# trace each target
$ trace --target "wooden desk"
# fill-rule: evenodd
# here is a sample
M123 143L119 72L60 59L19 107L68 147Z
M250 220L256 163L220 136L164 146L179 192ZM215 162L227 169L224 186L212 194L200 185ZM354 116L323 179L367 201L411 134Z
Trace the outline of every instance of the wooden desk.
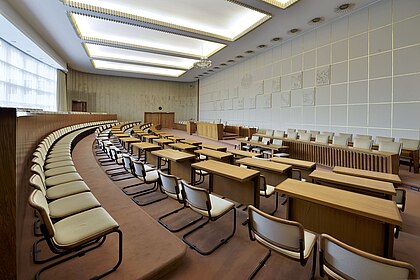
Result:
M235 149L233 150L229 150L228 152L234 155L235 159L238 159L246 157L252 157L256 156L258 157L262 155L259 153L255 153L241 150L237 150Z
M237 159L237 163L246 165L247 166L260 171L262 175L266 178L266 183L273 186L277 185L286 179L290 177L291 171L292 166L280 163L277 163L269 161L253 158L248 157L238 160Z
M240 136L245 137L250 137L254 134L255 134L257 129L256 128L240 127Z
M167 145L174 149L191 153L195 153L194 152L197 148L197 146L187 144L183 143L172 143L174 144L169 144Z
M189 183L192 177L191 174L191 163L193 163L196 157L192 154L170 149L164 149L162 150L153 151L150 153L158 158L158 163L157 165L160 170L162 157L168 160L168 170L169 174L171 174L183 179Z
M192 170L192 177L191 181L194 182L195 170L203 170L208 172L210 177L209 180L209 191L226 197L244 205L252 204L256 207L259 207L259 176L260 172L253 170L247 169L213 160L208 160L192 164L191 166Z
M128 150L132 149L132 147L130 147L130 144L140 142L142 142L142 140L138 138L130 137L125 137L120 139L123 143L123 146ZM127 143L127 147L126 145Z
M175 136L171 136L173 137L169 137L167 138L175 142L178 142L185 139L186 138Z
M174 137L173 136L175 135L167 133L166 133L162 133L158 135L162 138Z
M413 160L414 170L413 172L415 173L419 173L419 153L420 151L416 149L402 149L401 156L410 158Z
M111 134L118 138L122 138L131 137L129 134L121 133L113 133Z
M248 144L256 147L260 147L267 150L271 150L271 154L272 154L276 151L286 151L290 148L287 146L281 146L272 144L268 145L261 143L263 142L253 141L249 141L242 139L243 140L239 140L241 149L244 144Z
M348 175L376 180L392 183L393 183L395 187L401 184L402 181L398 175L394 174L380 172L370 171L358 169L343 167L339 166L335 166L332 171L336 173L347 175Z
M218 151L206 149L203 149L199 150L195 150L195 153L201 155L205 156L208 158L224 162L229 163L231 163L233 156L231 153L229 153Z
M136 147L138 150L138 156L140 159L141 151L144 151L145 153L145 160L149 163L153 164L153 165L157 166L158 162L157 163L157 158L151 155L151 151L159 150L162 148L158 145L145 142L140 142L142 143L134 143L133 142L132 147Z
M223 124L215 124L211 123L197 122L197 135L201 137L207 138L215 140L222 140L223 138Z
M292 168L297 169L299 169L301 173L301 177L309 181L310 181L310 179L309 174L313 172L316 168L316 163L314 162L300 160L288 158L280 157L274 157L270 159L272 160L271 161L279 163L287 164L292 165Z
M207 149L214 150L218 151L225 152L227 151L227 147L223 146L219 146L208 144L201 144L201 147Z
M195 140L187 139L185 140L180 140L181 143L187 144L191 145L198 146L202 144L202 142Z
M152 143L153 138L154 139L158 139L159 137L155 135L142 135L142 139L145 141L150 142L148 143Z
M393 250L394 236L393 231L395 225L402 226L402 221L401 216L395 202L387 200L310 183L291 179L287 179L276 187L277 192L288 195L288 203L286 211L287 219L297 221L302 224L304 228L318 233L326 233L352 246L371 253L389 258L393 258Z
M370 179L341 174L330 172L326 172L318 170L314 170L310 175L311 180L312 179L314 183L317 183L335 188L338 188L353 192L391 200L392 196L396 195L395 189L392 183L379 181Z
M186 126L186 130L189 135L191 135L196 132L197 128L197 126L195 122L187 122Z
M168 145L166 144L170 144L174 142L174 141L168 139L164 139L161 138L157 139L153 139L153 142L161 146L162 147L164 147L165 144Z

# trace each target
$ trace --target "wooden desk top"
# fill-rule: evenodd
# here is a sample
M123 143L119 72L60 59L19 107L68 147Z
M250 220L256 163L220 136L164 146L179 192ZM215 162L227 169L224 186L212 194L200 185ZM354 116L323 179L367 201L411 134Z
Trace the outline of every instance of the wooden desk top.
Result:
M375 180L358 177L348 175L344 175L331 172L326 172L318 170L315 170L308 176L313 179L320 180L330 183L334 183L346 186L357 189L364 190L387 195L396 195L395 189L392 183L379 181Z
M272 144L267 145L263 143L258 141L244 140L237 140L240 141L242 143L250 144L255 146L262 147L267 149L276 150L285 150L289 148L288 146L283 146Z
M169 146L175 149L182 150L196 150L197 148L197 146L187 144L183 143L172 143L174 144L169 144Z
M166 138L174 136L173 134L166 133L162 133L158 135L164 138Z
M175 142L173 141L168 139L164 139L161 138L157 139L153 139L153 143L154 142L158 144L169 144Z
M237 163L246 165L266 170L280 173L284 173L291 169L292 167L293 166L284 164L280 163L276 163L271 161L262 160L254 158L253 158L246 157L239 160L237 160Z
M136 142L142 142L142 140L138 138L132 137L125 137L121 139L122 141L127 143Z
M259 176L260 172L255 170L247 169L236 166L218 161L212 160L205 160L207 161L202 161L191 165L192 168L203 170L208 172L214 174L225 177L235 180L243 182L248 181L255 177Z
M399 184L402 182L399 176L395 174L371 171L359 169L350 168L338 166L333 167L333 172L341 174L349 175L359 177L388 182L392 183Z
M402 219L399 211L394 201L374 197L329 187L291 179L287 179L275 187L277 192L283 193L289 196L301 199L332 208L337 209L376 220L394 225L402 226Z
M192 154L183 152L177 150L169 149L164 149L162 150L152 151L151 153L156 156L163 158L166 158L172 161L181 161L193 159L196 157Z
M189 139L183 140L182 140L179 142L191 145L199 146L198 145L202 144L202 142L194 140Z
M228 153L214 150L206 149L203 149L199 150L195 150L194 152L201 155L208 156L208 157L220 159L220 160L227 159L233 156L231 153Z
M160 138L158 136L154 135L143 135L142 137L146 139L155 139Z
M311 169L315 168L316 164L315 162L306 161L288 158L280 157L273 157L275 158L271 158L271 161L279 163L287 164L291 165L295 167L306 169Z
M237 149L233 150L229 150L228 152L234 155L244 157L248 157L258 156L262 155L259 153L255 153L241 150L236 150Z
M173 137L169 137L167 138L176 142L177 141L183 140L186 138L175 136L171 136Z
M119 138L130 137L132 137L130 135L123 133L113 133L113 135Z
M142 142L138 143L134 143L131 145L140 149L148 151L153 150L158 150L162 148L158 145L146 142Z
M227 151L227 147L223 146L219 146L208 144L201 144L201 147L207 149L219 151L225 152Z

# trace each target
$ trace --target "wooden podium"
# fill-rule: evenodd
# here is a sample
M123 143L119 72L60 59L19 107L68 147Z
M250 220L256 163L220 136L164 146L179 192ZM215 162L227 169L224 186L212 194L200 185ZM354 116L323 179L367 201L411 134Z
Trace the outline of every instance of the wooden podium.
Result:
M175 114L174 112L145 112L144 115L144 123L151 123L155 125L155 126L159 125L163 128L168 128L172 129L174 124Z

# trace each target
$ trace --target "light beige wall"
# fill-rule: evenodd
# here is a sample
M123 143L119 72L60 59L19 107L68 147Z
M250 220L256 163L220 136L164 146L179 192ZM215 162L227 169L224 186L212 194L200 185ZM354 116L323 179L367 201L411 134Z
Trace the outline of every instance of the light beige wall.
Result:
M197 105L197 83L183 83L140 79L108 76L91 74L69 69L67 76L67 95L69 110L71 110L72 100L88 101L88 111L103 112L117 114L119 120L143 120L145 111L150 112L159 111L157 107L162 106L162 112L175 112L175 120L179 121L191 119L196 119Z

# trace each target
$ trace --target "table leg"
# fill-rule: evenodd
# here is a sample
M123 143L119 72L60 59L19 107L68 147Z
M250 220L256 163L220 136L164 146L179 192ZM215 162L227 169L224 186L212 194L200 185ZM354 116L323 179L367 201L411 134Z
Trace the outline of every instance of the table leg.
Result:
M414 166L414 173L419 173L419 150L415 150L417 151L413 151L413 155L411 156L413 156Z

